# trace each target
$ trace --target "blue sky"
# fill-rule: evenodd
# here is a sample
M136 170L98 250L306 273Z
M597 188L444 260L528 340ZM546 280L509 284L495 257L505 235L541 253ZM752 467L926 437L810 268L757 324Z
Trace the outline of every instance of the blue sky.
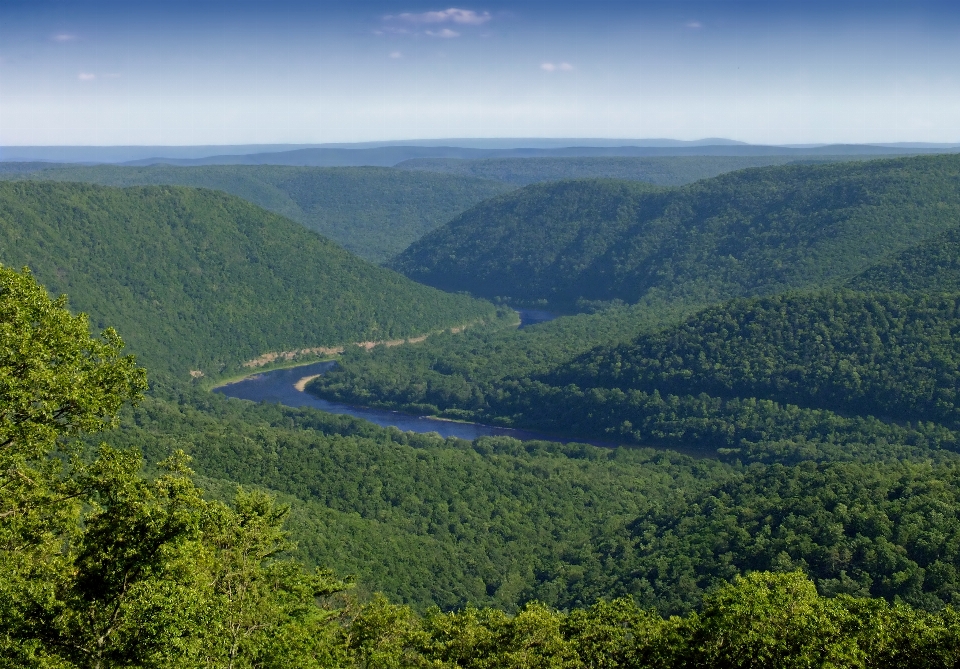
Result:
M342 142L454 137L561 137L678 138L725 137L756 143L893 142L898 141L960 142L960 3L888 2L509 2L214 2L60 2L5 0L0 5L0 145L155 145Z

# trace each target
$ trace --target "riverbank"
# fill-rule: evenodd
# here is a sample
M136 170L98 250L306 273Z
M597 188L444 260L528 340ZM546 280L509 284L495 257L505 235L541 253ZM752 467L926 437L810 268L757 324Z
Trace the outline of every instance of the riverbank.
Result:
M322 375L320 374L315 374L313 375L305 376L299 380L293 385L295 389L300 392L306 392L306 385L311 381Z
M583 443L606 448L619 448L622 444L514 428L510 428L441 417L412 415L392 410L343 404L322 399L304 391L309 381L324 373L338 363L331 360L252 374L244 379L217 387L214 391L229 397L257 402L272 402L295 408L309 407L336 414L347 415L368 421L380 426L421 433L436 433L445 438L452 437L472 441L480 437L503 436L525 441L544 441L568 444ZM647 444L642 445L630 444L629 448L654 448L678 452L697 458L710 457L710 454L691 449L683 449Z
M347 347L354 346L370 350L377 346L391 347L422 342L431 336L445 333L458 334L478 324L482 325L486 321L476 321L410 337L388 340L351 342L352 343L328 347L317 347L275 352L264 353L256 358L240 363L243 368L258 368L267 366L278 361L289 362L301 359L306 356L332 356L341 355ZM514 311L518 318L503 324L503 327L515 327L523 325L523 318L520 312ZM543 322L551 318L538 318L537 322Z

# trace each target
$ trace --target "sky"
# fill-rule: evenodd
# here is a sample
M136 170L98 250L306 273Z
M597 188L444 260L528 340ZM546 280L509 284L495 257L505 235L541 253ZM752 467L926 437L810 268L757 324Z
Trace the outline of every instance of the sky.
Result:
M537 137L694 139L720 137L761 144L908 142L960 142L960 3L913 1L644 2L466 2L386 2L139 0L135 2L4 0L0 2L0 145L176 145L317 143L454 138Z

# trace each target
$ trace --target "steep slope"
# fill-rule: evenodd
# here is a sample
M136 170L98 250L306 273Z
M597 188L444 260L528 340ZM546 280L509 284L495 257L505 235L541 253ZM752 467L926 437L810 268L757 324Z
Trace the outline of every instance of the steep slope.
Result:
M954 225L960 214L960 156L936 156L826 165L769 167L735 172L673 190L650 192L635 183L616 181L577 181L535 185L481 204L413 244L390 265L420 282L450 290L465 290L482 297L506 297L526 302L545 301L560 308L575 308L579 300L623 300L630 303L654 296L706 303L741 295L768 294L800 286L843 283L879 260Z
M398 253L421 236L482 201L513 189L511 185L477 178L424 172L408 172L376 167L352 167L330 168L265 165L226 165L195 167L156 165L146 167L96 166L76 166L41 169L43 164L34 163L21 170L0 177L94 183L113 186L176 185L209 188L227 192L300 223L339 243L352 252L370 261L381 263Z
M13 267L28 266L52 293L68 292L73 309L89 313L93 328L116 327L133 351L153 369L171 371L183 378L190 369L216 374L266 352L409 336L492 316L493 306L428 288L355 257L338 246L295 223L221 192L175 187L113 188L75 184L0 182L0 262Z

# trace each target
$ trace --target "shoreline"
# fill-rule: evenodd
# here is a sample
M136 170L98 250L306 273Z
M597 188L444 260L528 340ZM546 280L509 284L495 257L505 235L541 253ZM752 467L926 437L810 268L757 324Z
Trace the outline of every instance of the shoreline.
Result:
M317 378L323 374L316 374L303 377L294 384L294 388L300 392L306 392L306 385L311 381Z

